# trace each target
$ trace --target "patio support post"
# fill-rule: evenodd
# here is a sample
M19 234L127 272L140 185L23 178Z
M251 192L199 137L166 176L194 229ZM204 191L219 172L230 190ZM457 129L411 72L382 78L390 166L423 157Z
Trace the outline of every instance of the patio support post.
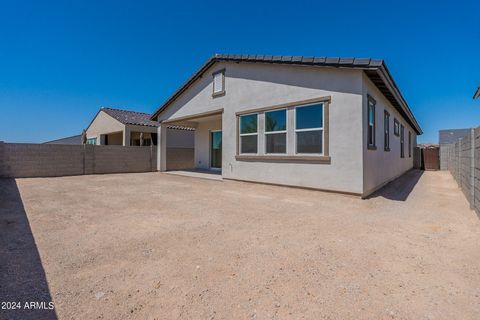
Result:
M131 137L131 133L130 130L126 125L123 131L123 146L130 146Z
M158 127L157 132L158 136L157 151L157 171L166 171L167 141L167 125L165 124L160 124Z

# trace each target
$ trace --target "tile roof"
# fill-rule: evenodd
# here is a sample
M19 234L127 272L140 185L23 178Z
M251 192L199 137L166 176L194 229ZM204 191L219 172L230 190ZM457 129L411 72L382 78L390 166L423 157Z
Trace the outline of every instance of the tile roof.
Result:
M194 83L206 71L216 62L250 62L276 64L303 65L332 67L339 68L351 68L363 70L370 79L385 96L390 102L410 124L418 134L423 133L413 114L394 81L384 61L383 60L366 58L343 58L321 57L287 56L247 55L221 54L215 54L164 103L157 110L150 119L154 119Z
M102 107L100 111L103 111L115 119L124 124L137 125L154 127L158 127L159 123L157 121L151 120L152 115L147 113L117 109L106 107Z

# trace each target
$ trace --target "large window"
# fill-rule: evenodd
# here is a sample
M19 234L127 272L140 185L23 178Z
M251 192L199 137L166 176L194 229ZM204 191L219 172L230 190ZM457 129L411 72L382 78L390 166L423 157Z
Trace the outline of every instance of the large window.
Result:
M384 114L384 150L386 151L390 151L390 115L385 109Z
M287 110L285 109L265 112L265 137L266 153L269 154L276 153L285 154L287 146Z
M404 126L402 125L400 125L400 150L401 158L404 158Z
M92 138L87 139L86 144L95 145L96 145L97 139L96 137Z
M408 153L410 158L412 154L412 143L411 145L412 141L411 142L412 138L412 135L410 131L408 133Z
M375 101L372 97L368 96L367 118L368 123L367 140L367 147L370 149L375 149L376 145L375 144L375 132L376 128L375 111L375 106L376 102Z
M239 120L240 124L240 129L239 127L240 132L239 137L240 135L240 154L256 154L258 151L258 116L255 112L255 114L241 115Z
M323 103L314 105L297 107L295 109L295 124L296 146L296 153L301 154L323 154L323 133L324 135L323 119L324 105Z

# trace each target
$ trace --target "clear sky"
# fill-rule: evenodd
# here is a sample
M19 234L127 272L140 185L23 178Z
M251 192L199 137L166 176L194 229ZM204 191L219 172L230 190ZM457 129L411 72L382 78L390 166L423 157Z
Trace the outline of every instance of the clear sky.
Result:
M0 0L0 140L15 142L39 142L81 133L101 106L107 106L152 112L214 53L383 58L425 133L418 142L438 142L438 129L480 126L480 100L473 101L472 96L480 80L480 0L436 1L279 1L197 1L172 1L165 3L158 1L44 1Z

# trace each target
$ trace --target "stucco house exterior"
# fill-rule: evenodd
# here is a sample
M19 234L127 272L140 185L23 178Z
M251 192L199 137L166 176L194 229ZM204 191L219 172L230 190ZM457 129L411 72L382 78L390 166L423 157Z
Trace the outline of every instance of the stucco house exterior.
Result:
M150 119L152 115L147 113L111 108L104 107L99 110L86 129L87 137L87 144L106 145L140 146L140 136L143 132L143 146L157 145L157 132L158 122ZM168 128L169 142L169 146L184 148L193 148L194 134L192 128L188 128L176 126L171 126Z
M230 179L328 190L366 196L413 167L413 150L417 137L422 131L386 66L383 60L303 57L292 56L216 55L211 58L152 115L151 120L159 121L158 171L166 171L168 134L167 127L173 125L195 128L194 157L195 168L221 170L223 179Z

